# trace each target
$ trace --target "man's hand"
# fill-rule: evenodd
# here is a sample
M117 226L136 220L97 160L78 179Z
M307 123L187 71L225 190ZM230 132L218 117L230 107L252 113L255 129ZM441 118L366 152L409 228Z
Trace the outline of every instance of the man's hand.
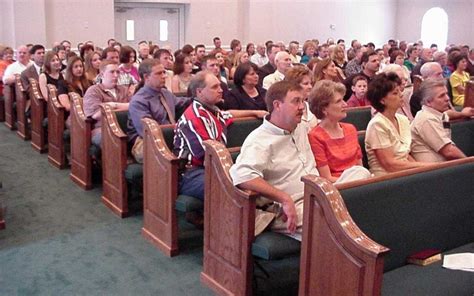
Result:
M297 214L294 202L288 194L288 197L286 201L282 203L283 216L282 218L287 224L287 228L290 233L293 234L295 233L297 224Z
M469 117L474 116L474 108L468 107L466 107L462 109L461 114L465 117Z

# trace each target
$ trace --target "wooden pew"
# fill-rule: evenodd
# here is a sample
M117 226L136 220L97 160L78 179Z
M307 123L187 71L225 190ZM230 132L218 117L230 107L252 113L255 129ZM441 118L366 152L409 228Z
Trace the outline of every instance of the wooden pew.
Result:
M69 93L71 100L71 125L70 129L71 133L71 171L70 176L71 180L83 189L88 190L92 188L92 158L89 153L89 149L91 145L91 135L93 120L86 117L83 110L82 99L77 93Z
M465 96L464 107L470 107L474 108L474 81L472 80L471 80L467 82L465 90Z
M5 100L3 92L3 90L1 94L0 92L0 122L4 122L5 120ZM1 81L0 83L2 83Z
M16 98L17 128L17 133L22 139L26 141L31 139L31 131L28 122L27 117L25 112L27 104L27 95L24 89L19 75L15 75L15 92Z
M57 90L55 86L48 84L49 98L47 103L48 119L48 162L57 168L62 169L67 167L65 143L64 137L66 114L65 108L61 105L57 96Z
M117 119L117 115L108 104L101 104L102 123L102 171L103 187L102 200L104 204L116 214L122 218L129 216L128 201L128 188L124 173L128 164L127 141L127 136L121 127ZM127 112L122 115L128 117Z
M39 90L39 86L37 81L33 78L29 78L30 86L30 94L29 94L31 105L31 144L34 149L39 152L42 153L46 152L47 148L47 129L44 125L44 122L47 117L47 103L41 94Z
M219 295L250 295L263 293L269 295L291 295L297 293L299 264L300 243L282 234L266 231L255 238L255 214L257 194L239 189L233 185L229 174L229 170L233 163L230 151L221 144L215 141L205 141L206 150L205 163L205 193L203 269L201 276L201 281ZM268 256L262 256L260 251L264 249ZM267 271L261 274L262 269ZM264 292L258 288L263 288Z
M4 85L4 89L5 111L5 125L11 130L15 130L16 128L16 113L14 108L15 100L16 102L14 84L6 84L8 85Z
M173 145L174 129L173 125L166 125L160 126L153 120L146 118L142 120L144 128L144 173L143 177L144 187L144 224L142 231L142 235L168 256L174 256L179 253L177 220L176 211L186 212L204 209L201 201L195 198L182 195L178 196L178 174L179 160L172 152ZM240 118L234 120L233 124L228 127L227 134L227 145L232 153L238 152L247 134L261 124L262 120L253 118Z
M474 157L435 164L430 167L407 170L365 180L345 183L335 186L326 180L315 176L307 176L302 178L305 184L304 216L299 295L380 295L383 289L382 280L393 288L397 283L391 280L389 271L397 272L401 268L406 268L405 261L408 255L430 248L434 248L446 251L472 242L474 235L473 223L474 199L473 200L474 185L468 178L474 175ZM424 272L424 267L408 267L409 278L415 275L431 278L431 272ZM424 294L429 295L437 288L445 291L438 295L446 295L446 286L434 282L429 285L432 291ZM457 286L466 293L472 286ZM404 288L402 284L397 291L402 295L409 291L399 292ZM461 280L459 285L466 285L466 281ZM434 268L442 269L439 262ZM453 288L457 285L445 285ZM452 227L458 227L457 231ZM459 291L453 294L459 295Z

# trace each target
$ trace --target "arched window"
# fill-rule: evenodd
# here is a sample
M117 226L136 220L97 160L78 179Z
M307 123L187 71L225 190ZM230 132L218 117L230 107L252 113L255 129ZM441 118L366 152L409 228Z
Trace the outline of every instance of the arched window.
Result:
M447 43L448 33L448 16L444 9L437 7L435 7L428 10L424 15L422 20L421 37L425 47L429 47L433 43L437 44L439 49L442 50L444 49Z

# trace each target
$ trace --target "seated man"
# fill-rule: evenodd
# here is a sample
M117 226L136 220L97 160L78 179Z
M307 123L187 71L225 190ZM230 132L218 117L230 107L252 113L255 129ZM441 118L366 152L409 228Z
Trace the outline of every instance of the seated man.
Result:
M134 77L129 73L122 71L120 71L118 78L118 85L120 85L127 86L130 96L135 92L135 88L138 83ZM104 49L102 53L102 60L107 60L119 63L120 59L119 55L119 51L115 48L113 47L109 47L105 49ZM96 78L95 84L100 83L102 77L100 73L99 74Z
M100 104L110 102L110 106L116 111L124 111L128 110L129 102L130 97L126 86L118 85L119 70L117 61L106 60L101 62L100 67L101 83L92 86L88 88L84 96L83 105L84 112L86 117L90 117L96 121L93 127L92 134L92 143L95 145L100 147L101 143L101 117Z
M165 87L170 91L171 91L171 83L173 75L174 75L172 70L174 62L173 64L172 56L169 50L165 49L160 49L154 52L154 59L158 59L165 69L166 73Z
M160 124L175 124L175 111L177 107L183 107L191 100L188 98L177 98L171 92L165 88L165 82L167 75L164 66L156 59L146 59L139 65L139 73L141 80L138 90L132 98L129 107L128 130L127 132L129 141L133 146L132 153L136 161L140 163L143 161L143 148L142 144L143 134L142 118L147 117L154 119Z
M438 162L466 157L462 151L454 145L451 139L451 132L449 122L449 118L445 112L449 110L450 106L445 83L442 79L435 79L431 78L422 82L420 87L419 94L422 99L422 110L418 112L411 125L412 140L411 149L411 154L417 161L430 162Z
M2 78L3 84L13 84L15 81L15 74L21 74L26 68L32 64L29 60L29 56L27 47L24 45L22 45L17 48L17 61L16 61L9 65L6 68Z
M292 66L290 55L285 51L281 51L276 54L275 59L276 69L274 73L270 74L263 79L263 88L267 90L268 90L270 86L276 82L281 81L283 80L288 69L290 69Z
M174 146L173 153L184 162L184 167L179 184L179 194L191 196L204 200L204 157L205 153L203 143L206 140L213 139L221 142L225 144L227 140L227 128L232 122L232 117L240 117L253 116L262 117L267 113L266 111L244 110L237 110L221 111L216 105L223 102L221 83L214 73L207 71L201 71L193 77L190 83L189 88L194 99L191 105L186 109L184 113L178 121L175 131Z
M37 44L32 47L30 51L30 56L32 59L33 63L24 70L21 74L21 79L23 87L26 92L29 92L29 87L30 85L29 78L34 78L37 82L39 79L39 75L42 73L43 69L42 69L44 62L45 50L44 46Z
M316 166L315 160L312 154L306 131L308 130L301 121L305 107L303 91L300 85L285 80L272 85L268 91L265 99L270 115L265 118L263 124L251 133L244 142L235 165L231 167L230 174L235 186L260 193L264 197L256 203L263 205L267 210L272 209L276 215L276 219L272 226L273 230L289 234L297 239L301 239L301 230L302 222L304 185L300 180L302 176L310 174L319 175Z

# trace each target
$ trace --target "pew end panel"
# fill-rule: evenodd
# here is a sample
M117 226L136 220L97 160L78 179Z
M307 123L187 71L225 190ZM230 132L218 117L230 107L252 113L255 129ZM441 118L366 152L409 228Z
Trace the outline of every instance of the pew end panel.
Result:
M465 96L464 107L470 107L474 108L474 81L472 76L471 79L471 80L467 82L465 90Z
M0 94L0 122L4 122L5 120L5 101L3 92L1 93Z
M42 153L46 152L47 148L47 130L44 126L43 123L47 115L46 111L47 105L46 101L41 94L39 90L38 82L33 78L29 78L30 87L30 91L31 113L31 144L34 149L39 152Z
M48 162L57 168L62 169L67 167L66 155L64 137L66 114L65 108L61 105L57 97L57 92L56 87L52 85L48 85L49 99L47 103L48 109Z
M27 95L20 78L20 75L15 75L15 87L16 101L17 131L17 135L22 139L26 141L31 139L31 130L30 130L26 114L27 100Z
M178 176L179 160L170 150L164 134L170 135L174 134L174 125L159 125L155 120L148 118L142 118L144 130L144 161L143 170L144 202L142 235L166 255L171 257L179 254L178 239L178 223L175 205L178 193Z
M90 190L92 187L92 160L89 154L89 148L91 145L91 133L93 120L86 117L83 111L82 99L78 94L71 92L69 95L72 101L71 110L71 128L70 126L71 134L71 171L70 176L71 180L84 190Z
M102 169L103 187L102 200L104 204L116 214L122 218L126 217L129 213L128 204L128 187L125 179L124 172L127 167L127 136L122 130L118 122L116 114L108 104L101 104L100 107L103 121L102 128L102 140L101 144L102 156Z
M205 141L206 152L205 159L205 181L204 244L204 255L203 270L201 274L201 281L220 295L252 295L253 261L251 253L251 245L254 239L255 225L255 218L256 194L240 190L234 186L230 178L229 170L233 162L230 154L223 144L215 141Z
M14 108L14 104L16 100L15 95L16 97L14 84L6 84L5 86L4 84L4 89L5 111L5 125L11 130L15 130L16 128L16 113Z
M363 233L353 221L340 194L331 183L322 178L312 175L301 178L305 185L303 231L303 235L300 266L300 284L299 295L380 295L382 282L383 258L389 249L374 242Z

